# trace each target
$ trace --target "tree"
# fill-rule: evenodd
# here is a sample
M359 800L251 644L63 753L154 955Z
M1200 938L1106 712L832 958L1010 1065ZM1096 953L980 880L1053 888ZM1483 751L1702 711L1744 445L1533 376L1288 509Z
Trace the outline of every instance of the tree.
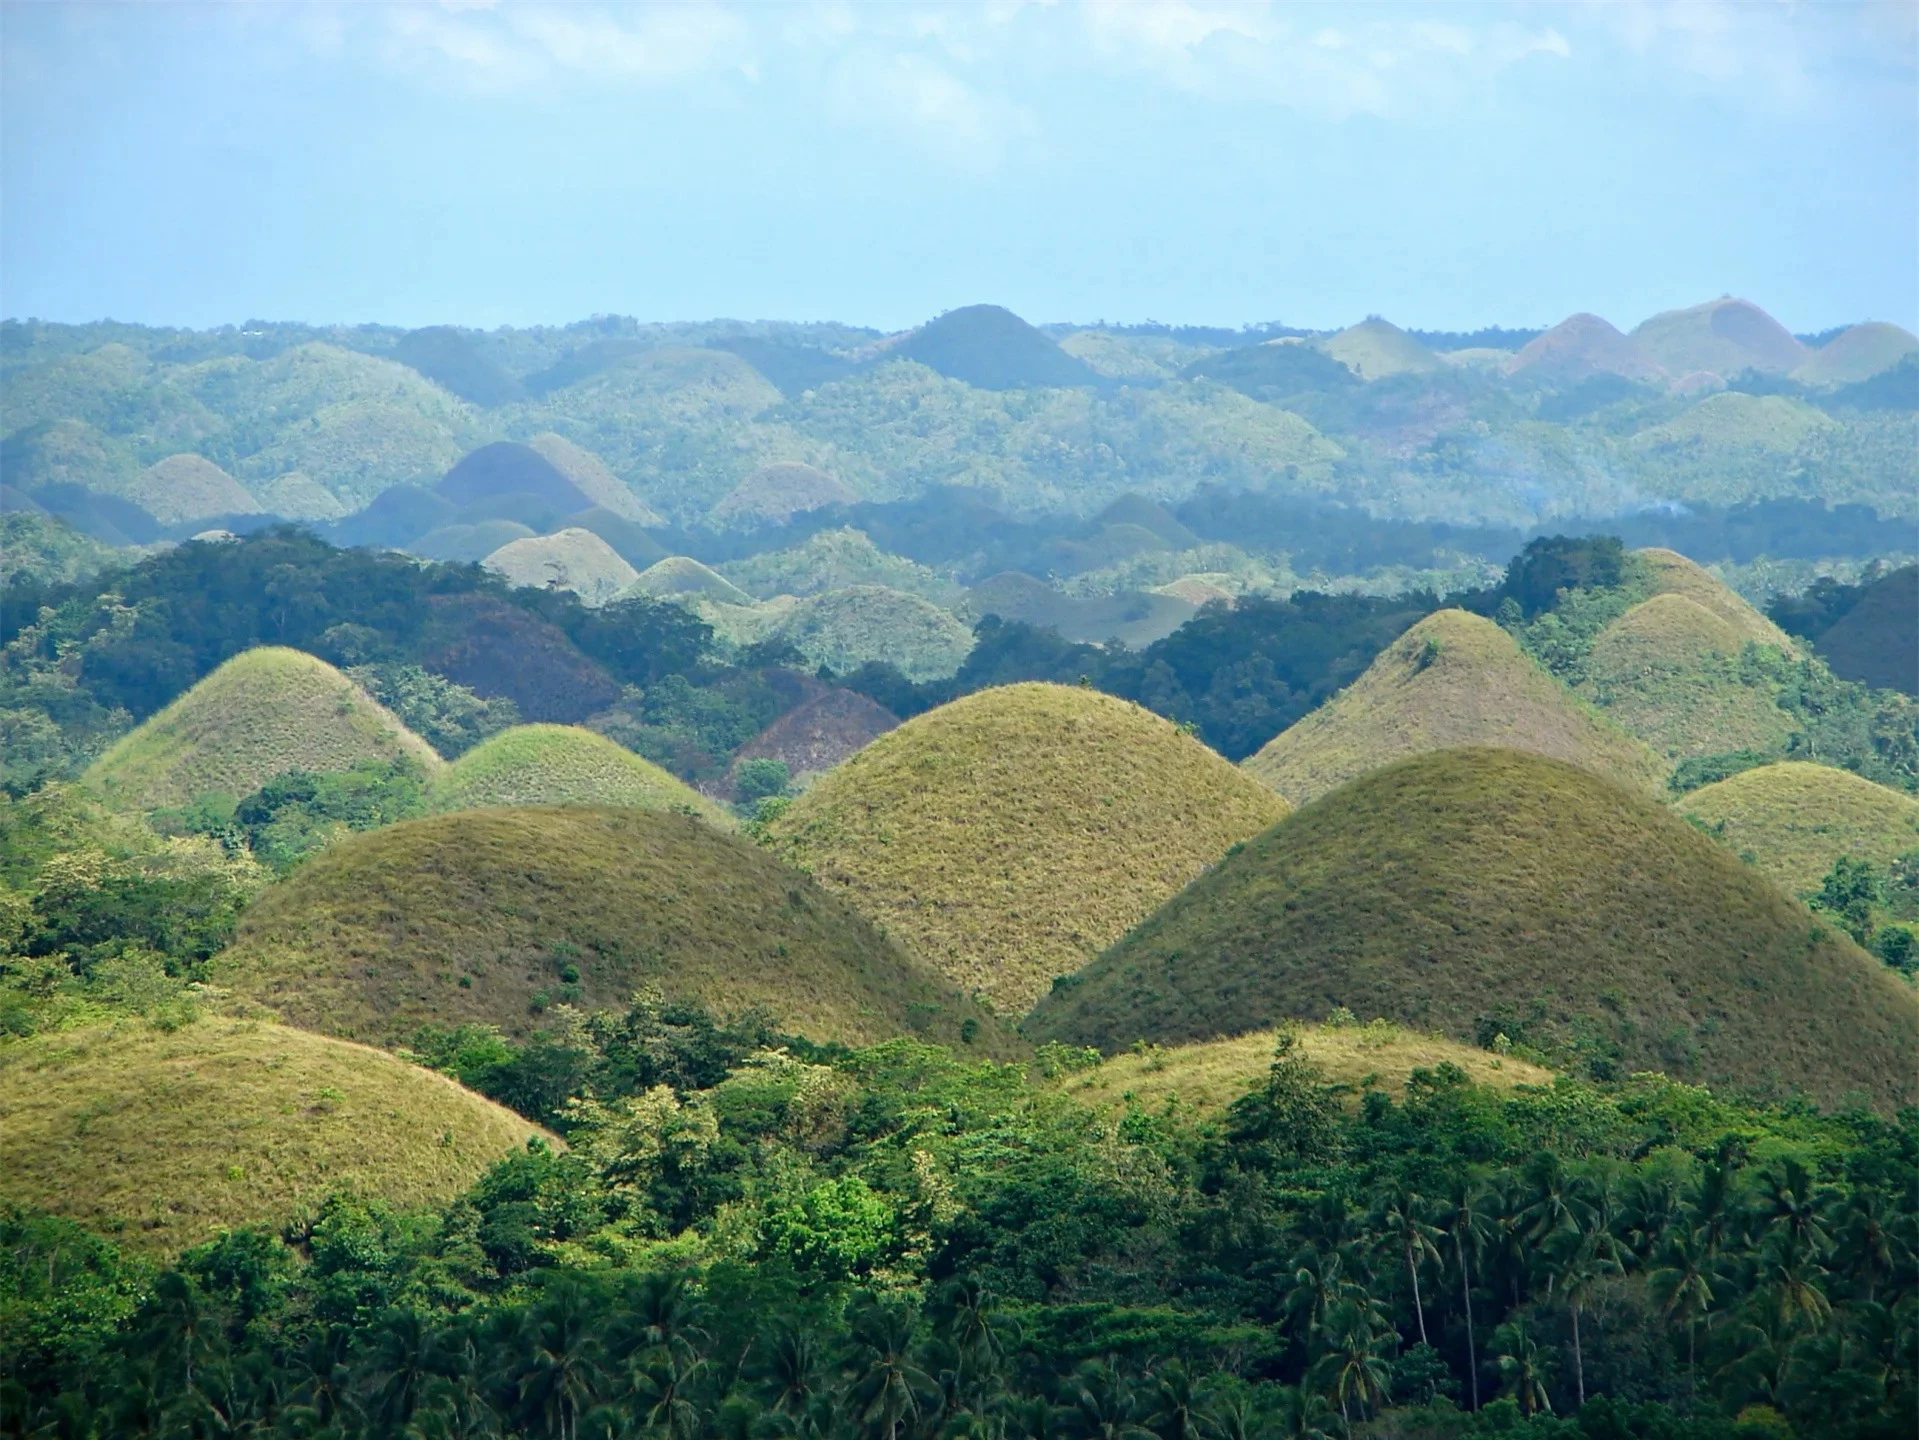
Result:
M1152 1431L1140 1424L1132 1390L1111 1359L1084 1361L1064 1385L1064 1403L1059 1413L1060 1429L1074 1440L1157 1440Z
M541 1425L559 1440L576 1440L579 1417L592 1403L600 1377L599 1346L593 1323L596 1317L583 1285L568 1278L550 1286L546 1297L526 1313L518 1346L520 1355L512 1381L523 1417Z
M916 1317L904 1306L884 1304L869 1298L859 1303L849 1316L853 1345L851 1363L855 1377L848 1393L858 1421L868 1434L880 1440L897 1440L906 1424L920 1420L923 1400L938 1393L937 1384L912 1356Z
M1400 1252L1410 1277L1421 1344L1429 1344L1419 1281L1419 1268L1426 1263L1441 1261L1437 1243L1439 1232L1425 1217L1425 1201L1404 1182L1395 1182L1380 1190L1368 1221Z
M1440 1212L1441 1225L1452 1240L1455 1258L1459 1269L1466 1326L1471 1404L1473 1411L1480 1408L1478 1365L1475 1339L1471 1263L1480 1253L1487 1237L1496 1227L1491 1208L1493 1196L1483 1180L1476 1172L1466 1171L1456 1179Z
M1714 1275L1712 1258L1698 1235L1682 1229L1669 1236L1657 1266L1648 1275L1648 1284L1661 1314L1669 1323L1680 1322L1686 1326L1689 1394L1697 1391L1696 1339L1698 1323L1710 1313L1714 1297Z
M1389 1393L1390 1373L1377 1321L1369 1308L1344 1300L1330 1314L1321 1334L1325 1352L1308 1373L1317 1385L1338 1404L1346 1433L1352 1435L1352 1409L1356 1408L1364 1415L1385 1403Z
M1525 1416L1552 1411L1546 1384L1547 1375L1537 1344L1530 1336L1523 1320L1513 1320L1499 1327L1494 1333L1492 1341L1499 1368L1507 1386Z

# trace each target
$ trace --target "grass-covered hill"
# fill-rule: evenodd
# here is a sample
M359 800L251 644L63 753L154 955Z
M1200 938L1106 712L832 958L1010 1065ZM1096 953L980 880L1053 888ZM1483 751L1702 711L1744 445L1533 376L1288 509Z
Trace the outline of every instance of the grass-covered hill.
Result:
M1286 813L1287 804L1159 716L1088 688L1023 683L985 690L923 714L874 741L821 779L767 827L775 850L847 897L955 983L986 996L1004 1013L1024 1012L1056 976L1074 971L1238 842Z
M1033 387L1087 386L1100 378L1087 364L1061 349L1055 341L1007 309L993 305L971 305L947 312L902 339L892 351L893 357L914 360L944 375L980 389L999 390Z
M1394 375L1431 373L1446 369L1446 363L1416 339L1388 321L1373 317L1314 343L1322 352L1339 361L1364 380L1375 380Z
M1277 1036L1273 1029L1261 1029L1225 1038L1172 1046L1147 1045L1108 1056L1097 1067L1061 1076L1062 1089L1076 1100L1102 1109L1140 1107L1154 1114L1171 1102L1200 1115L1218 1118L1233 1102L1257 1086L1272 1062ZM1554 1071L1521 1058L1376 1019L1368 1023L1311 1024L1294 1026L1296 1053L1315 1066L1352 1101L1374 1089L1402 1098L1412 1073L1452 1064L1476 1083L1506 1091L1518 1085L1551 1085Z
M1777 704L1771 683L1744 678L1736 657L1751 637L1683 593L1666 591L1636 605L1601 630L1583 664L1578 692L1603 708L1606 717L1671 760L1741 750L1772 754L1783 748L1795 728L1794 717Z
M134 1019L48 1033L0 1046L0 1200L48 1209L110 1232L131 1248L170 1255L246 1225L277 1229L312 1216L328 1196L345 1191L408 1208L445 1203L540 1130L533 1123L439 1075L379 1050L256 1020L205 1018L168 1030Z
M1369 775L1315 802L1234 852L1038 1006L1026 1024L1031 1035L1119 1049L1140 1037L1168 1044L1240 1033L1292 1017L1322 1020L1337 1007L1482 1043L1498 1034L1551 1051L1571 1051L1605 1072L1653 1069L1706 1084L1799 1089L1828 1104L1857 1091L1887 1110L1919 1095L1919 1002L1910 986L1678 815L1572 765L1515 750L1468 748L1415 757Z
M1675 804L1681 813L1694 818L1792 894L1814 892L1841 855L1870 861L1883 869L1900 856L1919 849L1919 800L1832 766L1803 762L1783 762L1753 768L1686 794Z
M473 524L459 523L437 526L409 543L408 552L421 558L453 563L480 563L495 552L516 541L536 538L536 532L530 527L517 521L505 519L492 519Z
M803 598L781 617L770 633L796 647L811 667L825 666L838 673L848 673L871 661L889 662L915 682L953 675L974 645L973 632L952 614L920 596L882 586L858 585Z
M641 809L561 806L463 811L371 831L334 845L262 895L245 914L233 945L212 963L217 982L272 1007L288 1022L355 1039L403 1043L423 1024L491 1023L514 1035L530 1031L544 1008L565 1002L587 1010L624 1005L639 989L696 1001L721 1014L758 1006L808 1036L865 1044L909 1032L951 1042L977 1010L934 978L846 903L758 848L687 815Z
M1919 566L1906 565L1860 588L1849 609L1816 637L1815 645L1821 658L1841 677L1874 686L1919 695Z
M716 503L708 517L710 523L721 528L785 523L794 516L832 505L848 505L858 502L859 495L838 479L813 466L789 461L763 466L744 479Z
M485 556L484 565L514 585L571 590L589 607L604 604L628 589L640 573L607 542L592 530L570 526L551 534L513 539Z
M1695 602L1732 626L1742 640L1776 647L1791 655L1797 653L1793 640L1766 616L1700 564L1677 552L1663 547L1645 547L1632 553L1648 570L1652 595L1680 595Z
M564 437L549 431L533 437L526 443L587 497L594 507L603 508L635 524L651 527L663 524L664 520L609 469L597 455Z
M411 759L432 774L443 764L431 747L345 675L315 656L283 647L257 647L229 660L165 708L120 739L84 773L84 784L117 807L145 809L181 805L206 792L241 797L285 770L340 771L364 759Z
M736 751L734 766L755 759L776 760L786 765L793 784L802 785L832 768L899 724L898 718L866 696L837 688L824 691L780 717Z
M488 807L566 804L688 810L729 829L732 822L723 810L668 772L601 735L581 727L553 724L518 725L489 737L445 767L432 786L431 797L435 809L458 810Z
M539 451L528 445L500 441L483 446L462 457L434 487L438 493L458 506L471 506L505 496L527 496L551 506L563 514L575 513L597 504Z
M219 466L197 454L183 453L166 457L135 476L126 487L123 496L167 524L238 514L258 513L263 508L249 491Z
M1507 372L1519 378L1570 385L1602 375L1616 376L1635 381L1653 381L1664 377L1660 366L1651 360L1636 343L1603 318L1586 312L1568 317L1524 345L1507 362Z
M631 585L631 592L661 598L698 597L728 604L751 605L752 597L706 565L689 557L672 555L643 570Z
M1442 610L1421 620L1386 648L1351 686L1274 738L1244 763L1248 771L1296 803L1309 801L1365 773L1409 755L1463 745L1505 746L1571 761L1637 790L1652 791L1663 782L1667 767L1644 745L1596 714L1525 654L1507 632L1493 622L1460 610Z
M992 615L1054 630L1068 641L1102 644L1117 638L1130 649L1142 649L1169 635L1193 617L1199 606L1175 593L1120 592L1094 596L1069 595L1022 571L1007 571L988 577L970 590L963 605L966 613L976 616Z
M1792 379L1813 386L1834 386L1863 382L1890 369L1905 357L1919 351L1919 338L1899 326L1882 322L1865 322L1851 326L1812 352L1792 373Z
M1727 298L1689 308L1659 313L1638 325L1631 336L1641 350L1677 379L1693 372L1707 372L1730 378L1748 369L1784 375L1806 360L1806 349L1793 335L1763 310L1749 301Z

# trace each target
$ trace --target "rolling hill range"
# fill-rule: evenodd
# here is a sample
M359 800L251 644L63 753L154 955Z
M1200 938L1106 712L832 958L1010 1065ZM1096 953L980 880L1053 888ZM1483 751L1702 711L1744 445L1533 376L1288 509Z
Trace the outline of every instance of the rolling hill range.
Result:
M1919 998L1879 962L1667 809L1566 763L1512 750L1467 747L1403 760L1324 797L1237 850L1034 1009L1028 1033L1116 1050L1141 1037L1167 1043L1235 1034L1288 1017L1323 1018L1336 1007L1483 1043L1497 1032L1619 1071L1652 1069L1706 1084L1800 1089L1828 1104L1855 1090L1887 1109L1919 1094Z
M513 727L491 736L446 766L431 788L433 808L447 811L491 807L566 804L688 810L725 829L733 828L731 817L721 808L660 767L599 734L575 725L535 724Z
M170 1256L242 1225L278 1228L311 1216L330 1194L346 1191L406 1208L445 1203L540 1131L537 1125L441 1076L382 1051L260 1021L206 1018L169 1031L132 1020L48 1033L0 1046L0 1200L39 1206L109 1230L134 1249Z
M1919 849L1919 800L1834 767L1803 762L1783 762L1753 768L1688 793L1674 804L1681 813L1696 819L1791 894L1814 892L1840 855L1869 860L1883 871L1897 857Z
M881 737L823 777L767 827L775 851L815 875L901 939L951 982L985 996L1004 1013L1022 1013L1058 975L1071 972L1244 838L1286 813L1286 803L1157 715L1089 689L1037 683L986 689L920 716Z
M1640 603L1601 630L1583 664L1577 692L1601 707L1606 717L1671 760L1743 749L1769 754L1781 750L1795 729L1795 719L1776 703L1770 684L1742 679L1736 660L1748 637L1723 618L1680 593L1667 592Z
M846 904L764 852L689 816L647 810L561 806L464 811L367 832L332 847L265 892L246 913L233 945L212 963L218 982L276 1009L286 1021L350 1038L399 1043L422 1024L492 1023L515 1035L528 1031L545 1005L619 1006L644 987L724 1013L760 1006L809 1037L865 1044L911 1032L950 1042L978 1009L934 979ZM983 1045L995 1044L998 1027L986 1024Z
M1850 327L1811 353L1792 373L1792 378L1803 384L1818 386L1833 386L1861 382L1890 369L1906 356L1919 351L1919 338L1899 326L1880 322L1864 322Z
M411 759L432 775L444 765L437 753L355 683L318 657L282 647L259 647L232 658L112 746L84 773L83 783L117 807L143 809L179 805L209 791L240 798L284 770L339 771L362 759Z
M1575 383L1599 375L1613 375L1636 381L1657 381L1665 372L1641 350L1637 343L1599 316L1581 312L1567 318L1523 346L1506 364L1509 375L1561 383Z
M1663 783L1666 769L1649 748L1590 711L1552 676L1535 664L1497 624L1461 610L1445 610L1426 617L1393 642L1351 686L1279 735L1243 763L1249 772L1299 804L1311 800L1367 772L1409 755L1467 744L1508 746L1577 763L1633 789L1650 793Z

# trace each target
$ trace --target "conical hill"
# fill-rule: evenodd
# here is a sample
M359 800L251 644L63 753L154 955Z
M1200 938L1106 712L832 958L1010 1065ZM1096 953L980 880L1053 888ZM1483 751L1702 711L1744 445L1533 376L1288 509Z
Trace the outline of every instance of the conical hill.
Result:
M667 771L600 734L582 727L554 724L532 724L513 727L488 738L450 763L433 787L433 807L442 810L553 804L621 806L690 812L730 830L733 822L725 811Z
M1704 567L1673 550L1651 546L1632 553L1650 570L1653 594L1681 594L1728 622L1744 640L1777 647L1789 654L1797 653L1791 639L1774 623Z
M282 1227L313 1215L329 1194L350 1192L409 1208L445 1203L540 1131L538 1126L444 1077L379 1050L259 1021L207 1018L168 1031L133 1020L46 1033L0 1047L0 1200L51 1210L110 1233L133 1248L168 1256L241 1226Z
M444 764L428 744L345 675L315 656L284 647L259 647L232 658L120 740L86 771L83 782L117 807L145 809L182 804L210 791L241 798L285 770L338 771L366 759L411 759L432 775Z
M459 811L356 835L324 851L261 895L243 916L233 945L212 963L217 982L276 1010L288 1022L355 1039L401 1043L423 1024L488 1023L523 1034L546 1006L565 1003L587 1010L622 1007L642 988L730 1013L757 1006L812 1039L868 1043L912 1032L952 1043L978 1008L940 984L843 902L760 849L686 815L641 809L547 806ZM995 1043L996 1027L983 1026L981 1047Z
M1754 768L1691 792L1676 802L1676 809L1705 825L1728 845L1793 894L1815 891L1841 855L1870 861L1883 871L1899 856L1919 850L1919 800L1835 767L1804 762L1782 762Z
M1635 789L1650 791L1661 785L1667 769L1648 748L1597 716L1559 682L1533 662L1498 624L1461 610L1444 610L1424 618L1383 651L1353 685L1276 737L1243 763L1248 771L1299 804L1314 798L1360 775L1408 755L1467 744L1508 746L1571 761Z
M1002 1012L1021 1013L1060 975L1075 970L1223 854L1285 813L1287 804L1158 715L1088 688L1022 684L984 690L924 714L878 738L820 779L768 827L776 850L845 895L954 983L987 996Z
M1684 1080L1776 1091L1799 1089L1827 1104L1859 1092L1886 1110L1919 1094L1919 999L1882 964L1667 808L1565 763L1512 750L1467 747L1403 760L1325 796L1234 852L1038 1006L1026 1024L1031 1036L1120 1049L1139 1038L1169 1043L1241 1033L1291 1017L1322 1019L1338 1008L1482 1043L1501 1032L1605 1074L1655 1068Z

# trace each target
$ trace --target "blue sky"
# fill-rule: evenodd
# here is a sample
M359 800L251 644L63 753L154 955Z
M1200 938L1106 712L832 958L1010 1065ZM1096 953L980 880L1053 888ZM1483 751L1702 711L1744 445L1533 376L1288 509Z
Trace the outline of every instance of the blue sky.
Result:
M0 20L0 314L206 325L249 319L532 325L612 311L654 319L832 319L898 329L956 305L993 300L1036 320L1161 320L1337 326L1373 313L1425 329L1549 323L1582 308L1629 326L1655 310L1740 293L1801 332L1868 317L1919 327L1919 9L1910 4L1593 0L1551 5L1101 3L679 5L1 3Z

